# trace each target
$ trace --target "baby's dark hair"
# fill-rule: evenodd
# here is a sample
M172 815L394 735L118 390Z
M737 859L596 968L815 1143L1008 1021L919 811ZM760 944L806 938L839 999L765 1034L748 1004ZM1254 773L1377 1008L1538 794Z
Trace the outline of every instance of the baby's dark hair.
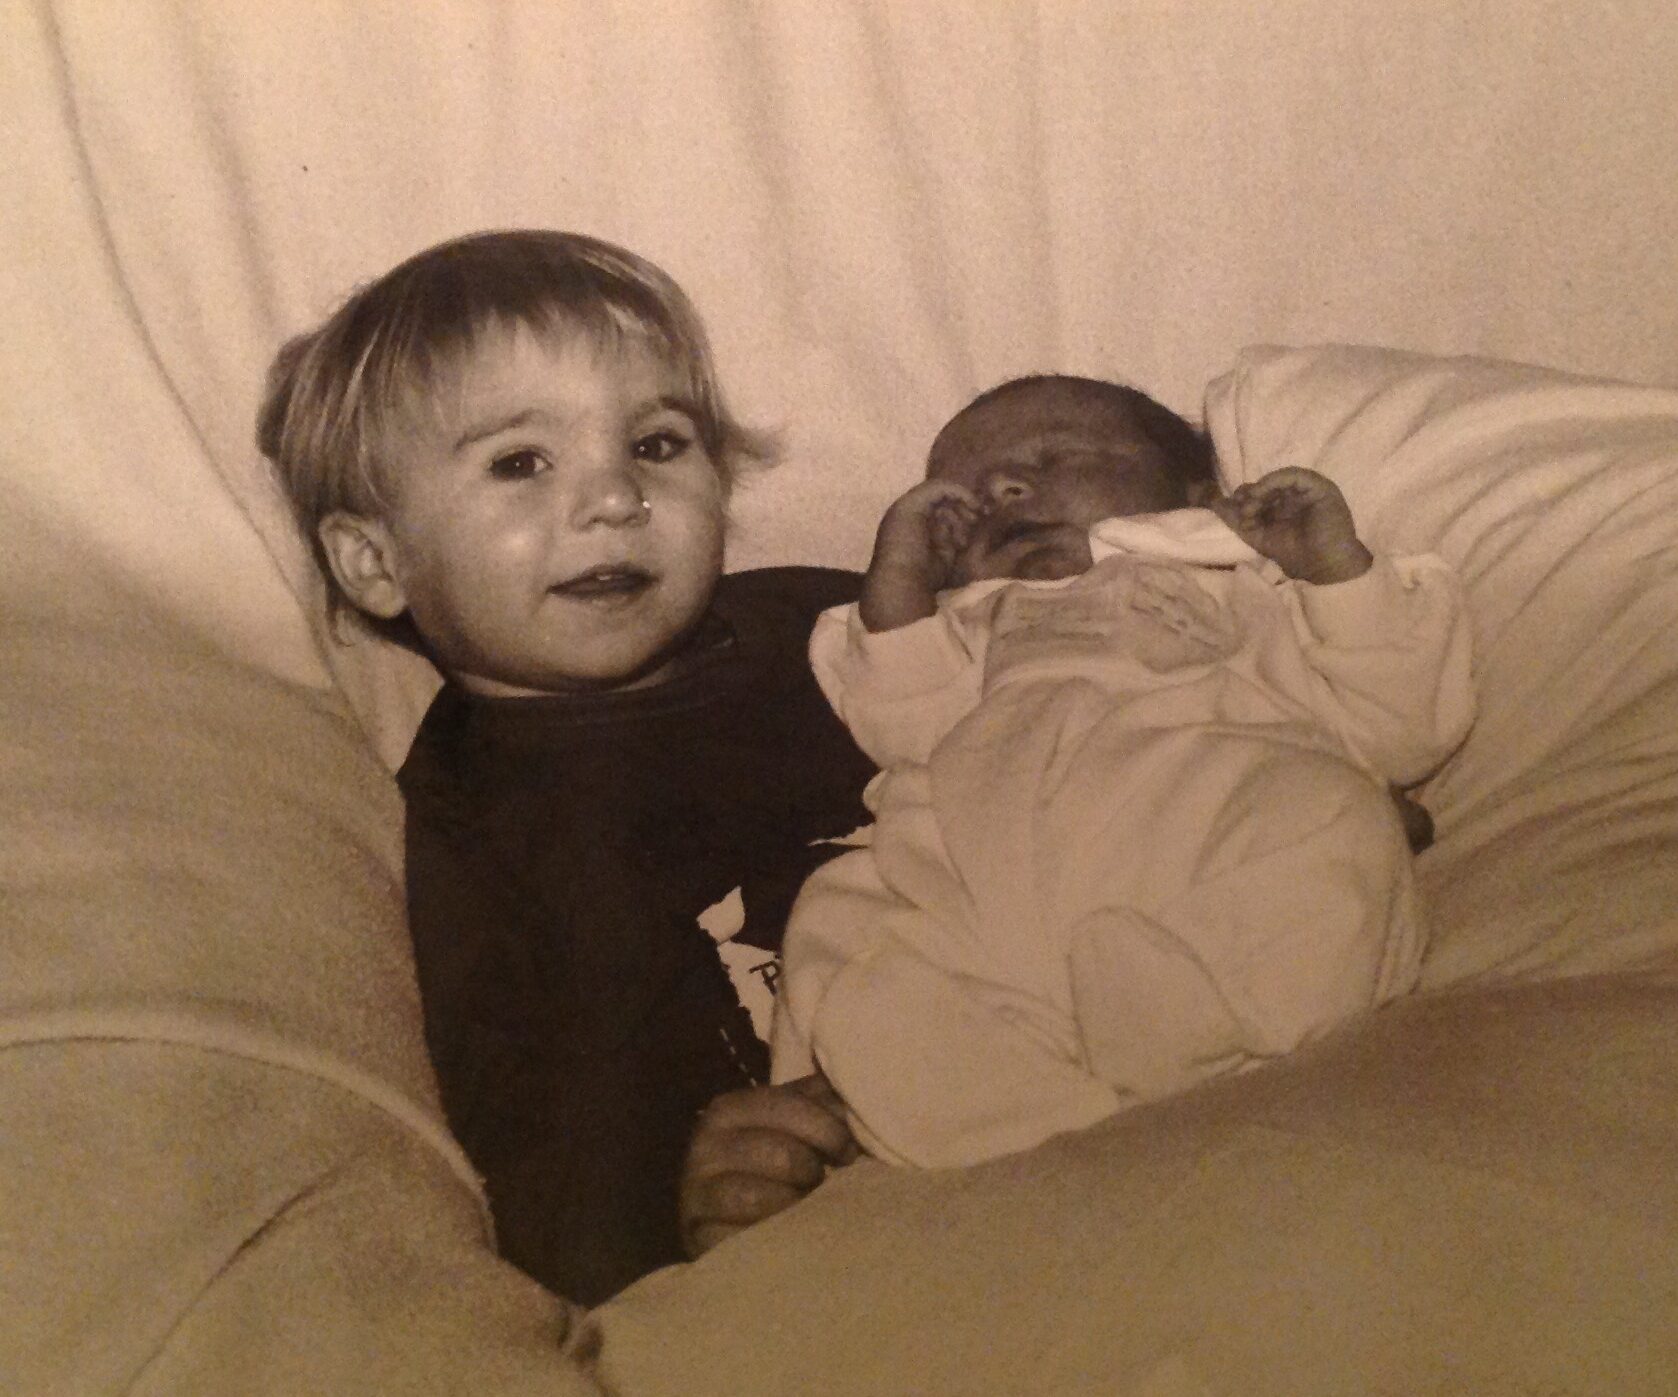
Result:
M1140 389L1112 381L1062 374L1032 374L1008 380L978 395L957 414L958 418L997 400L1048 387L1058 387L1116 409L1135 422L1146 438L1161 451L1186 491L1194 485L1217 485L1215 454L1208 435Z
M583 336L604 347L631 341L649 346L684 374L700 437L728 487L746 466L769 463L774 454L770 439L743 427L725 406L701 320L681 288L657 266L621 248L588 236L552 230L507 230L469 235L425 249L350 296L321 326L286 343L273 361L257 423L257 445L270 462L326 581L333 610L346 603L319 538L320 523L334 511L377 517L386 506L399 463L391 459L390 444L406 414L421 410L485 332L523 325L539 332Z

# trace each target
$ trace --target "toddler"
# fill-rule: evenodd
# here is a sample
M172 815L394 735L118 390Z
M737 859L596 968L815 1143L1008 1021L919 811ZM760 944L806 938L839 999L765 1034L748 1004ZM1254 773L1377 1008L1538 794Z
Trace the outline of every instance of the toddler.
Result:
M789 928L775 1029L777 1077L822 1069L847 1106L858 1140L883 1159L933 1167L977 1162L1282 1053L1413 987L1423 946L1404 828L1386 788L1425 777L1461 742L1472 716L1467 632L1452 574L1433 556L1375 558L1360 539L1340 490L1316 472L1284 468L1220 498L1205 438L1141 392L1091 379L1034 376L982 394L943 428L932 446L926 478L885 513L858 604L825 613L812 636L812 664L831 702L882 772L868 794L876 819L873 846L827 863L806 885Z
M830 712L804 661L814 616L857 595L853 574L787 567L722 577L726 500L738 470L766 453L724 408L700 321L678 286L645 260L592 238L521 230L471 236L424 251L351 297L321 328L286 345L275 362L258 429L334 597L431 659L445 678L398 777L406 802L407 897L428 1041L449 1123L484 1177L504 1255L556 1290L591 1305L655 1266L694 1250L800 1196L854 1149L837 1104L819 1078L767 1088L767 1054L699 917L740 894L745 940L773 952L801 878L867 817L860 795L874 769ZM702 1110L705 1124L683 1183L684 1158Z

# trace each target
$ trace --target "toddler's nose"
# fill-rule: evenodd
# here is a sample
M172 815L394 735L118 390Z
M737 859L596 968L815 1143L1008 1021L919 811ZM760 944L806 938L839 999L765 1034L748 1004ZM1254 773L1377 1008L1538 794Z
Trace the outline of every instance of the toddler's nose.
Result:
M646 522L649 506L634 472L615 464L589 472L579 484L574 512L575 522L579 528L600 524L612 527L637 527Z

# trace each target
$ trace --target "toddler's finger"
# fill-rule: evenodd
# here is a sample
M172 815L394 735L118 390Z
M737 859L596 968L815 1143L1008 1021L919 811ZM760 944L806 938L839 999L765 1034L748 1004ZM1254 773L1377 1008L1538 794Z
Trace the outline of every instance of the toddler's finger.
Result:
M801 1199L806 1192L745 1174L722 1174L683 1186L681 1202L681 1231L685 1248L690 1256L697 1257L735 1233L783 1210Z
M696 1137L727 1129L762 1129L782 1132L797 1138L824 1157L838 1161L852 1141L841 1108L801 1085L810 1079L801 1079L800 1083L728 1093L717 1098L703 1113Z
M861 1149L851 1132L843 1099L824 1074L818 1072L789 1084L828 1111L841 1127L844 1139L843 1147L837 1151L824 1151L830 1162L840 1165L852 1163L861 1155Z
M785 1208L805 1196L809 1190L742 1171L710 1176L690 1190L690 1205L685 1214L696 1221L750 1224Z
M787 1083L788 1087L806 1098L820 1105L842 1119L845 1111L844 1101L825 1074L819 1071Z
M684 1224L682 1228L682 1239L688 1258L696 1260L724 1240L745 1228L742 1224L699 1220Z
M823 1155L801 1138L784 1131L760 1127L732 1129L719 1141L710 1162L696 1159L693 1168L696 1174L742 1173L803 1189L813 1188L825 1175L826 1165Z

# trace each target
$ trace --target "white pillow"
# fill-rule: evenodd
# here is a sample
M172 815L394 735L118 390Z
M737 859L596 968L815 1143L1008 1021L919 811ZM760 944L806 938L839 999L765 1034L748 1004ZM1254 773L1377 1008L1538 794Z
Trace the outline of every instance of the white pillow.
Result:
M1423 986L1625 970L1678 971L1678 461L1678 391L1581 378L1525 365L1346 346L1249 348L1206 392L1206 417L1228 485L1286 464L1313 467L1340 483L1372 548L1440 553L1461 570L1475 635L1479 719L1465 746L1420 792L1439 824L1439 841L1420 866L1436 926Z

